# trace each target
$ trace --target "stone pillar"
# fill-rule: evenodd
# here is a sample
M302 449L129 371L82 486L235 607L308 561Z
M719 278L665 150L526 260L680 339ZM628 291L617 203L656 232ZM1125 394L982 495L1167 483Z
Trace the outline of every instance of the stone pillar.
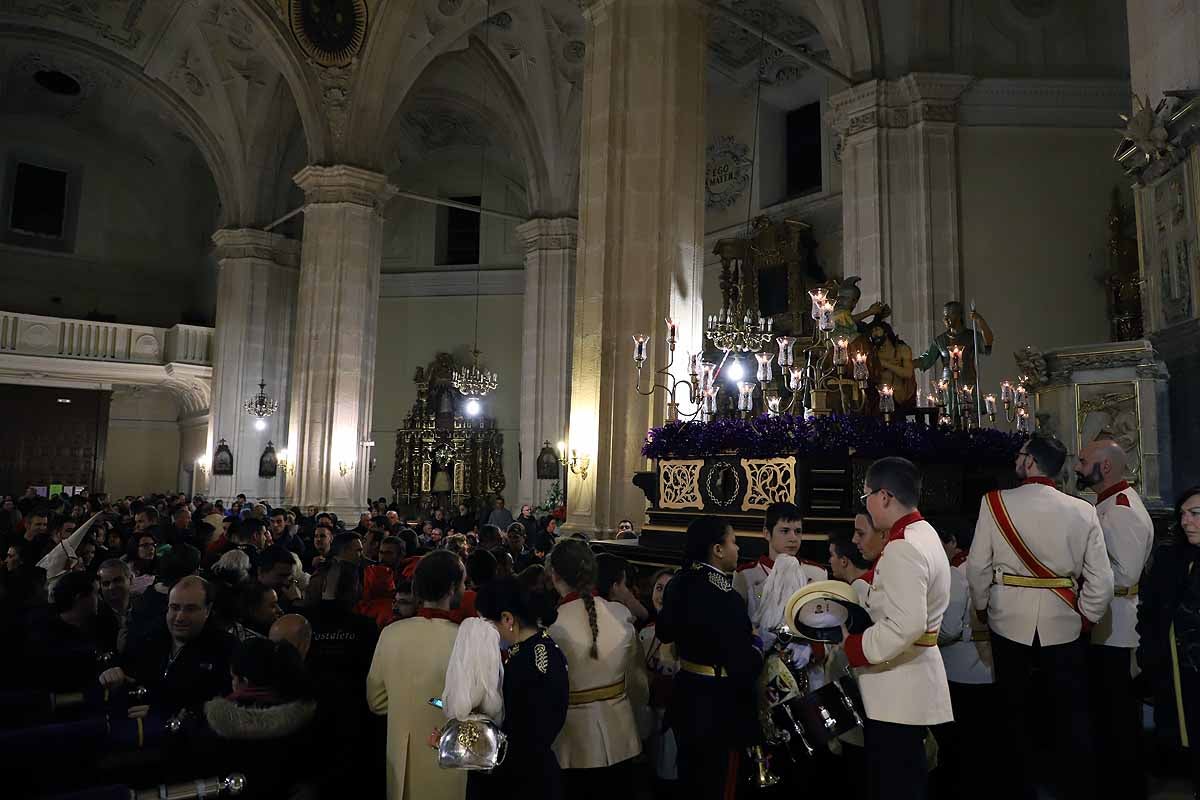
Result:
M957 129L958 101L973 79L960 75L913 73L895 81L870 80L831 97L835 124L842 137L843 225L843 275L861 275L862 308L879 299L891 305L897 332L919 353L942 328L942 304L960 297L962 286L959 234Z
M688 354L702 347L703 190L707 11L697 0L594 0L584 9L588 24L581 148L579 265L576 276L568 447L589 462L587 477L569 476L567 527L608 535L621 517L642 520L646 499L631 483L634 472L646 468L640 449L648 428L663 421L667 401L660 392L649 398L636 394L631 333L653 335L646 375L667 364L664 317L672 317L679 325L680 336L674 372L685 378Z
M520 503L541 504L549 491L550 481L537 480L536 459L545 441L553 446L565 438L567 430L571 365L571 313L573 309L577 221L573 218L537 218L517 226L517 232L525 242L523 349L521 392L520 450L521 456L519 494L512 506L518 509Z
M305 215L299 284L288 445L294 460L291 495L300 506L313 505L347 516L360 510L366 499L372 414L383 220L382 211L393 191L384 175L345 165L305 167L294 179L306 196Z
M256 229L224 229L213 235L219 267L215 333L214 338L212 400L206 452L211 460L220 439L227 441L235 459L233 476L207 474L204 489L209 496L230 499L239 493L281 504L287 497L282 471L274 478L259 478L259 461L269 440L279 452L288 439L288 397L290 378L290 363L299 263L299 243L285 237ZM267 394L280 403L277 413L263 420L261 431L243 406L259 389L259 380L265 381Z

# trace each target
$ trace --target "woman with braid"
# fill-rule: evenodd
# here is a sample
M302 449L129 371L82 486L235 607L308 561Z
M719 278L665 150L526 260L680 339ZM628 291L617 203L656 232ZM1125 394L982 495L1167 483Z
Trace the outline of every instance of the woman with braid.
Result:
M566 796L575 800L625 798L633 792L633 759L641 753L641 738L632 709L648 702L648 686L638 638L623 607L596 596L597 560L585 541L570 539L557 543L546 561L553 585L561 599L556 620L549 632L567 659L570 689L566 722L553 747L563 773Z

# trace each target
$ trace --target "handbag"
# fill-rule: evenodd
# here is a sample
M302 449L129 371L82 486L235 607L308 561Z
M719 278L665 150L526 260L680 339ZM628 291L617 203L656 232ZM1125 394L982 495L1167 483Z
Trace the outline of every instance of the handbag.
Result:
M507 750L507 737L492 720L483 715L471 715L464 719L451 719L441 733L438 744L438 766L445 769L457 769L481 771L489 771L503 763Z

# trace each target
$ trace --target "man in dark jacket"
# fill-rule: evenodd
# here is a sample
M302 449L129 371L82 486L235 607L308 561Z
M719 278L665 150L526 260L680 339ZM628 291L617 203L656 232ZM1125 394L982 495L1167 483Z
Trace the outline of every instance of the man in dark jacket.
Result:
M150 705L158 713L170 717L182 709L197 710L210 698L227 695L230 690L230 658L236 643L230 635L208 623L212 606L212 590L208 582L197 576L188 576L179 581L170 592L166 616L167 631L153 637L143 647L127 652L121 667L111 668L100 675L100 682L106 689L132 682L150 688Z

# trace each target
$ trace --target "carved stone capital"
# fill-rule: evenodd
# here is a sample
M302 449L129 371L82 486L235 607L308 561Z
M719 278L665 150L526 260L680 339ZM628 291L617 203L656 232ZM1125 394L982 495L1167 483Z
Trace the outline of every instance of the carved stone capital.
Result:
M294 182L304 191L307 204L348 203L371 207L380 210L395 193L395 188L388 183L386 175L363 169L346 165L319 166L308 165L294 177Z
M913 73L894 81L871 80L851 87L830 97L831 125L840 136L849 137L877 129L903 129L925 122L957 123L959 100L974 80L969 75Z
M560 250L575 249L577 245L577 234L578 222L574 217L550 218L535 218L517 226L516 231L524 243L527 252L546 250Z
M239 259L256 259L272 262L280 266L298 268L300 261L300 243L287 237L261 230L245 228L241 229L222 229L215 232L211 238L216 246L215 254L219 261Z

